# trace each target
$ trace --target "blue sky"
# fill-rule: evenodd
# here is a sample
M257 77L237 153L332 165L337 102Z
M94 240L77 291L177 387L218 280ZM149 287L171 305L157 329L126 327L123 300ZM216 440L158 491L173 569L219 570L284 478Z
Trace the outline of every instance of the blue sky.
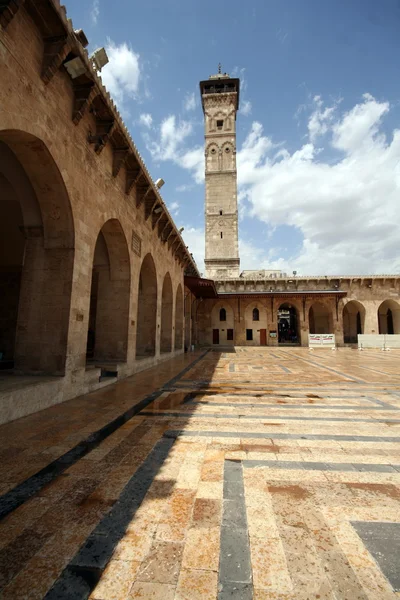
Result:
M90 51L105 45L111 61L103 71L103 81L116 100L125 121L154 179L161 176L167 181L161 192L179 226L185 226L184 235L201 268L204 251L203 119L197 83L216 71L220 60L225 71L242 79L241 108L237 121L238 174L241 217L239 227L242 268L279 268L304 274L400 273L400 135L394 133L400 122L400 35L400 3L396 0L252 0L153 0L141 1L69 0L65 7L76 28L83 28L90 42Z

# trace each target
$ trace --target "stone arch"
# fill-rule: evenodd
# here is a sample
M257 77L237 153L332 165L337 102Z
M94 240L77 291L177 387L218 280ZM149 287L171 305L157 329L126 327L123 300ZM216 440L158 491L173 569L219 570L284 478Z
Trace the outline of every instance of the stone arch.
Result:
M233 170L234 168L234 145L229 142L225 142L222 147L222 152L221 150L222 158L222 170Z
M245 327L245 339L247 345L260 345L261 341L261 330L265 330L265 336L266 338L267 322L267 314L265 306L259 301L251 302L246 306L244 313ZM258 320L254 320L254 316L258 316ZM251 329L251 335L249 332Z
M0 351L3 365L24 373L44 373L64 375L67 354L74 255L74 225L70 200L60 171L44 142L31 134L18 130L1 130L0 136Z
M97 361L126 361L128 344L130 283L131 278L129 250L126 238L120 222L116 219L110 219L102 227L98 235L94 249L90 301L87 344L87 359Z
M175 350L181 350L183 343L184 314L183 296L182 287L180 283L177 288L176 294L175 313Z
M400 334L400 304L392 299L388 299L381 303L378 309L379 334Z
M219 169L220 154L218 145L214 143L210 143L207 147L205 152L206 156L206 171L218 171Z
M322 303L317 301L312 304L309 310L309 332L312 334L329 334L334 332L333 323L333 318L331 310Z
M358 334L364 334L365 314L365 308L359 301L351 300L344 305L343 310L343 327L344 343L357 343L358 339Z
M155 355L156 341L157 292L157 276L156 267L152 256L149 252L143 259L139 276L138 293L137 330L136 343L136 358L138 359Z
M234 312L230 304L226 301L219 301L214 306L211 312L211 325L212 331L218 331L218 345L232 345L234 344ZM222 308L225 311L226 321L220 321L220 312ZM227 334L233 332L231 336ZM233 339L228 339L228 337L233 337Z
M161 312L161 323L160 346L160 352L165 353L172 351L172 327L173 305L173 294L171 277L168 271L164 278L162 289Z

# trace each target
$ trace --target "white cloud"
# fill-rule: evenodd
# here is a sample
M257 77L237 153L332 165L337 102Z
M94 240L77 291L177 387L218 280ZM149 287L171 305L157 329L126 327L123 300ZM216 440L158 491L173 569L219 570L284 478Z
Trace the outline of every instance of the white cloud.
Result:
M333 146L348 153L360 153L365 154L366 151L378 149L380 145L384 148L385 144L384 136L378 136L379 128L383 116L389 111L390 107L388 102L379 103L369 94L364 94L363 98L364 102L355 106L352 110L345 114L342 120L333 126Z
M242 115L247 116L251 114L252 109L252 105L250 101L246 100L244 100L243 102L242 100L240 111L239 111Z
M315 120L314 110L314 125L308 127L314 142L322 132L329 135L332 148L342 152L335 162L321 159L320 149L314 143L308 142L292 153L283 148L275 156L271 155L272 142L264 133L261 125L255 122L238 155L240 191L246 196L251 215L275 228L283 225L296 226L304 237L301 252L288 261L278 257L270 263L270 268L282 268L290 273L294 268L301 274L344 274L391 273L400 271L398 224L400 220L400 131L395 130L389 143L380 132L381 119L389 110L389 103L376 101L371 95L364 95L363 101L343 116L333 119L332 112L326 112L321 103L317 109L323 117Z
M323 102L320 96L315 96L313 100L314 110L309 119L308 124L309 138L312 143L316 142L318 137L325 135L328 131L333 118L336 107L336 104L330 107L323 108Z
M91 20L93 25L97 25L99 15L100 11L100 0L93 0L91 8L91 16L90 14Z
M189 170L197 183L201 183L204 179L204 149L200 147L187 148L185 145L188 137L192 134L193 128L191 121L179 120L172 114L162 121L159 132L158 140L155 140L146 135L145 139L147 147L154 161L165 161L169 160L185 169Z
M180 206L178 202L174 201L169 205L169 209L171 213L175 216L178 215Z
M121 108L126 97L136 98L138 94L140 80L141 76L140 55L134 52L130 46L124 42L118 46L109 39L106 49L109 59L109 63L101 70L101 77L104 84L117 103L120 103Z
M196 109L196 105L197 105L196 101L196 97L194 92L186 94L184 101L184 109L187 111L192 111Z
M139 118L139 123L144 126L148 128L151 128L153 121L152 115L149 113L142 113Z

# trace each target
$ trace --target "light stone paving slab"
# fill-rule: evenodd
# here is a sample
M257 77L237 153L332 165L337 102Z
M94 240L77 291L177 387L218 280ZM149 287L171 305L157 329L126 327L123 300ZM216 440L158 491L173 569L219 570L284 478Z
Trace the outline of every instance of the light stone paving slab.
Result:
M378 554L395 545L395 528L375 537L373 543L359 535L352 523L359 523L359 532L379 531L379 524L400 522L400 451L398 357L344 350L324 355L302 349L261 349L253 347L222 354L216 352L188 357L182 374L182 359L140 374L115 386L0 427L0 470L4 492L15 490L48 465L73 450L101 428L110 433L97 443L73 455L73 462L25 499L0 521L0 596L6 600L20 598L66 598L100 600L142 598L189 600L237 598L259 600L313 598L387 600L398 597L396 575L400 570L397 550L380 564ZM132 411L112 429L107 426L146 397L147 405L139 412Z

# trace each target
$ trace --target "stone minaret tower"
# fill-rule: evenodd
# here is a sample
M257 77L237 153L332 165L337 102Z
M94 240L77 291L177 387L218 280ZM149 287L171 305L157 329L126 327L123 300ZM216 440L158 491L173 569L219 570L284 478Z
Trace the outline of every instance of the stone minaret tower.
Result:
M206 277L216 279L237 278L239 274L238 223L236 152L236 115L239 105L239 79L231 77L227 74L222 74L220 66L218 74L210 76L208 80L199 82L205 119L205 255Z

